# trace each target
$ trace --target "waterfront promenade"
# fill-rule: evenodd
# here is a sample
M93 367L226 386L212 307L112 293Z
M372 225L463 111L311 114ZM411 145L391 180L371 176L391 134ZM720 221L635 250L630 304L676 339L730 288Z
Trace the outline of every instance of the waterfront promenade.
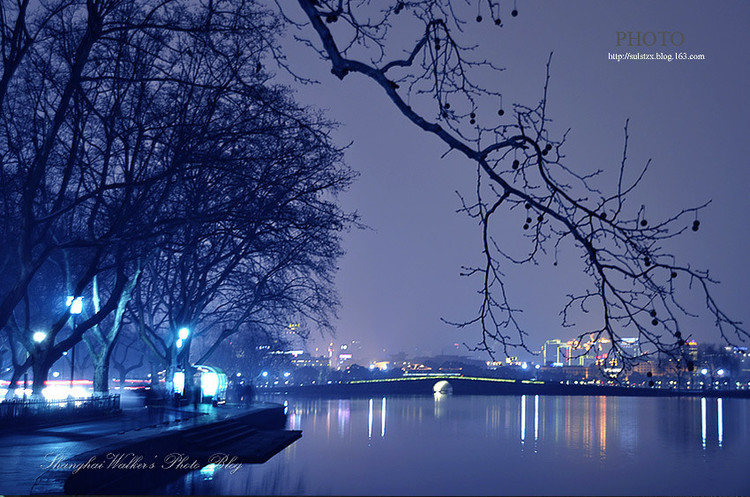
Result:
M256 403L246 407L198 405L179 408L161 407L123 406L121 413L107 418L55 425L0 430L0 494L28 495L32 493L45 494L60 494L72 472L70 466L95 457L98 462L109 464L108 453L123 454L123 463L134 463L140 454L129 455L134 447L151 447L152 452L159 449L169 450L174 446L169 440L181 440L184 433L192 433L192 438L230 423L243 424L241 437L246 437L253 427L247 427L255 419L283 416L283 406L266 403ZM296 433L281 440L274 440L274 447L253 447L257 451L268 453L297 439L300 434ZM160 476L177 476L187 470L174 465L172 474ZM215 445L223 443L219 434L214 441ZM260 437L255 443L266 444L267 440ZM132 465L130 474L140 470ZM198 455L190 460L202 460ZM291 433L276 429L281 434ZM185 443L176 447L184 449ZM122 493L132 493L123 488Z

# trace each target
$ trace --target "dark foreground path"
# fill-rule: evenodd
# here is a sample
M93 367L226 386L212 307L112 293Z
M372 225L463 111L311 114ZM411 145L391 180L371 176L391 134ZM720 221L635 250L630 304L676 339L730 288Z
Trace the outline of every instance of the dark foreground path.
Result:
M0 493L17 495L74 493L125 494L145 493L143 486L179 476L199 465L209 464L212 456L224 454L228 457L218 463L263 462L298 438L301 433L282 430L285 420L282 405L268 403L256 403L247 407L201 405L197 408L143 407L125 407L121 414L109 418L35 428L0 430Z

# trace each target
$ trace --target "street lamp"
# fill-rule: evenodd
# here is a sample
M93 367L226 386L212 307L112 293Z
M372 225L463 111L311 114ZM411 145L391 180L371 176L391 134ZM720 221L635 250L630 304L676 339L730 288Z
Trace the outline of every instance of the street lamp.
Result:
M73 315L79 315L82 311L83 297L78 297L68 296L66 304L70 309L70 313Z
M178 338L175 342L175 346L177 350L173 356L174 360L173 364L175 364L175 369L182 366L181 364L177 364L177 356L180 352L185 342L188 338L190 334L190 330L186 327L183 327L178 330L177 334ZM185 382L184 383L185 372L181 371L175 371L174 376L174 388L175 392L181 394L184 392L184 388ZM179 379L178 377L178 373L182 375L182 387L178 388Z
M68 296L66 304L69 309L70 313L73 317L73 336L76 332L76 318L82 311L83 297ZM75 360L76 344L75 341L72 347L71 360L70 391L70 396L72 396L75 370Z
M187 339L190 333L189 329L185 327L178 329L178 338L175 343L177 349L181 349L184 343Z
M38 331L33 333L32 338L34 342L38 344L43 342L47 337L47 333L42 331Z
M706 388L706 384L707 378L705 378L709 375L709 371L708 368L702 368L699 372L703 375L702 388L704 391Z
M719 389L723 388L722 387L722 381L725 375L727 375L727 372L724 368L717 370L717 375L719 379Z

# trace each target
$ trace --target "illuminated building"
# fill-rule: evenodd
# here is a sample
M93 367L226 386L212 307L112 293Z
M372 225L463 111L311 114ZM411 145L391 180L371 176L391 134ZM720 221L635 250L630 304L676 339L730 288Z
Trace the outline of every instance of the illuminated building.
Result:
M362 346L360 340L352 340L351 342L340 345L338 351L336 351L333 342L330 343L328 351L329 361L329 366L333 369L343 369L356 362L362 360Z
M340 353L338 356L338 367L340 368L348 366L346 365L352 363L352 357L353 357L351 353Z
M685 346L687 350L687 354L689 359L690 360L697 364L698 358L698 344L695 340L691 340L686 342Z
M382 371L386 371L389 369L390 361L378 361L371 363L373 364L374 368L378 369Z
M638 373L644 375L650 372L654 374L661 371L657 366L657 364L655 364L650 361L642 361L635 365L632 370L634 373Z
M635 337L636 338L622 338L620 345L622 351L626 356L635 358L643 355L640 347L639 338ZM696 352L697 354L697 347Z
M621 367L620 361L612 352L612 341L606 338L595 339L596 334L590 334L588 341L571 340L564 342L560 339L547 340L542 348L543 358L543 364L547 366L577 366L588 367L593 365L614 368ZM619 345L622 352L628 357L638 357L642 355L638 338L623 338Z
M569 364L571 347L570 347L569 343L564 343L559 339L546 340L543 349L543 360L545 365L565 365Z
M329 359L324 356L314 357L307 353L303 353L294 358L291 362L295 367L299 368L304 367L323 368L327 367L329 363Z

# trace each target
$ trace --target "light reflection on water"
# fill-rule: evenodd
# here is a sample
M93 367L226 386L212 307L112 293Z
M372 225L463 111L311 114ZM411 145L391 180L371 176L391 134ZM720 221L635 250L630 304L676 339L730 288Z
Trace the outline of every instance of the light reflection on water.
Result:
M245 465L233 474L221 468L210 471L197 471L165 489L168 493L219 494L369 495L550 494L742 494L750 494L750 477L745 467L750 459L750 400L734 399L519 396L449 396L437 394L433 397L399 397L337 400L288 398L289 428L303 430L302 438L263 465Z

